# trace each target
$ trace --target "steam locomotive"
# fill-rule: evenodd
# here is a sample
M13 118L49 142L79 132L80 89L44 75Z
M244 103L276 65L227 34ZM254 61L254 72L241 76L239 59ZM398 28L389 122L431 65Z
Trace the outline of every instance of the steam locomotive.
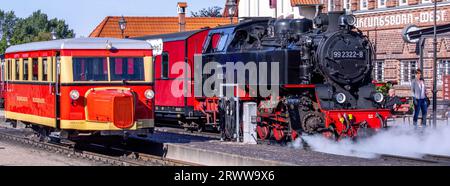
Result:
M159 43L160 55L155 57L156 89L155 106L157 120L172 118L180 121L181 126L203 128L208 126L221 127L229 138L233 137L235 129L239 120L234 119L241 108L236 100L220 96L203 96L209 94L202 89L194 87L198 80L194 78L198 71L192 70L186 75L173 74L167 69L172 69L176 58L192 69L196 69L199 64L203 69L212 63L224 70L223 74L202 75L201 82L206 83L211 76L223 76L219 83L222 87L230 84L229 78L244 75L235 71L227 72L225 68L230 62L235 65L239 62L245 64L256 63L257 72L261 72L259 64L265 62L279 64L278 68L269 67L263 76L267 76L267 82L248 82L252 72L244 72L246 81L242 85L234 78L232 85L240 84L233 89L233 97L240 97L239 102L257 102L258 112L256 120L258 137L264 140L272 137L279 141L294 139L302 133L312 134L319 133L335 138L354 137L363 131L374 131L386 126L386 120L390 114L388 109L382 109L383 94L376 91L371 75L374 55L372 46L368 38L355 28L356 17L340 12L331 12L327 14L319 14L314 20L306 19L284 19L254 18L245 20L238 24L191 32L138 38L154 43ZM279 89L278 95L264 96L250 96L255 86L263 84L277 85ZM174 97L165 93L175 81L180 81L180 91L191 93L190 96ZM224 90L216 85L214 90L223 95ZM271 75L280 75L275 80ZM202 92L201 96L195 96L197 92ZM194 56L201 56L200 60Z

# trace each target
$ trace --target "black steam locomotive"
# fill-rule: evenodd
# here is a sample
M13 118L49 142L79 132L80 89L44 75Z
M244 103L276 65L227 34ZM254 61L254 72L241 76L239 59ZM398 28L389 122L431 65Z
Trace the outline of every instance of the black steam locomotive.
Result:
M337 137L348 136L355 137L361 129L378 129L386 126L386 119L389 115L388 111L380 108L384 95L377 92L373 84L371 75L374 56L373 48L369 40L362 32L355 28L356 18L343 12L331 12L327 14L319 14L314 20L306 19L252 19L243 21L237 25L211 29L205 42L202 53L203 66L214 61L224 66L230 62L241 62L245 64L252 62L260 63L265 62L277 62L279 66L278 71L269 68L267 75L268 84L277 84L280 89L278 96L269 98L260 96L241 100L254 101L258 103L258 125L257 130L259 138L266 139L273 137L277 140L283 140L296 137L302 133L315 133L320 132L326 135ZM226 129L233 130L236 125L232 120L223 121ZM245 91L252 92L252 82L246 82ZM224 83L230 73L237 77L236 72L229 72L225 70ZM279 74L279 81L273 80L271 74ZM253 74L246 72L246 79ZM227 106L221 110L234 109Z

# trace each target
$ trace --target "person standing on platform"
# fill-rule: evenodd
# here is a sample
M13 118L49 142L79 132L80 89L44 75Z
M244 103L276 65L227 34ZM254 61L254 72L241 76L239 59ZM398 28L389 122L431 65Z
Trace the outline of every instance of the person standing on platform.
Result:
M427 112L428 104L427 99L425 82L423 78L423 74L421 69L417 69L416 71L415 78L412 82L411 85L411 90L414 103L414 114L413 123L416 128L419 114L420 110L422 113L422 127L426 127Z

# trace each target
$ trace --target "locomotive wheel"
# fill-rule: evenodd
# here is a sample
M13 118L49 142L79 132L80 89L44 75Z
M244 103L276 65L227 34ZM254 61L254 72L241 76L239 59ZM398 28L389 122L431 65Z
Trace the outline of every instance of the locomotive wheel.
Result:
M331 139L335 141L338 141L339 139L339 135L336 131L334 126L332 125L331 124L328 128L328 131L322 133L325 138Z
M291 129L291 140L293 141L297 139L299 135L297 131Z
M257 131L258 135L261 140L266 140L270 135L270 131L268 126L262 126L258 125L257 127Z
M283 131L281 129L277 129L275 126L272 130L273 135L275 139L279 142L280 142L284 139L285 135Z
M324 121L324 120L320 113L316 112L307 112L302 118L302 129L307 133L312 134L316 133L318 128L323 125Z

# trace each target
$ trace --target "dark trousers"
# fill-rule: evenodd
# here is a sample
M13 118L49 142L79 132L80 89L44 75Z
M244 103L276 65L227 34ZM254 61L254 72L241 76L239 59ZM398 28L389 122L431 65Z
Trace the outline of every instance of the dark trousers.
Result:
M422 126L426 126L427 108L427 103L426 99L416 99L418 104L414 105L414 114L413 123L416 127L417 126L418 116L419 116L419 112L422 111Z

